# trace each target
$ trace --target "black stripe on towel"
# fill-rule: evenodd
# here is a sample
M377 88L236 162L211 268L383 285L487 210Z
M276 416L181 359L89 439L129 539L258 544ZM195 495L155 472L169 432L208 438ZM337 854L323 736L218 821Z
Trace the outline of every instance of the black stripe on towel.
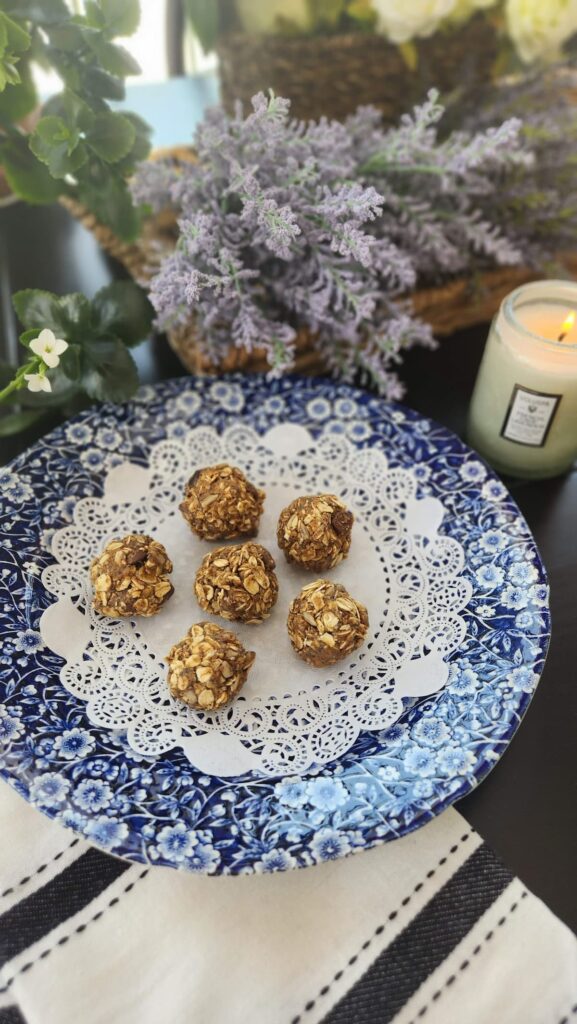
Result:
M4 1008L0 1008L0 1024L26 1024L25 1020L17 1006L13 1005Z
M82 910L129 868L129 864L92 847L45 885L0 916L0 968L65 921Z
M366 972L324 1019L323 1024L383 1024L388 1024L423 983L441 964L510 883L513 877L488 846L482 844L468 859L411 922L377 958Z

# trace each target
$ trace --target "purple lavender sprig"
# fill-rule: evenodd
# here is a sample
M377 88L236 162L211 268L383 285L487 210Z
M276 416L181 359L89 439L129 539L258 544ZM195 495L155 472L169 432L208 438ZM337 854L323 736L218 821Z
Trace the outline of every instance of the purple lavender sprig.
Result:
M324 119L306 124L289 119L289 101L273 96L257 95L246 118L239 107L232 118L219 109L209 111L194 137L198 163L175 168L164 162L142 165L132 186L135 198L157 210L171 203L178 212L180 236L175 251L165 258L151 285L151 299L162 328L194 318L207 353L218 361L231 345L264 349L273 375L290 367L298 330L307 329L332 371L350 381L358 372L389 398L400 398L404 390L396 372L405 350L416 344L433 345L431 329L413 315L401 296L422 280L436 280L480 266L519 263L524 249L518 231L505 233L487 200L495 181L530 173L535 159L516 117L478 132L457 131L444 138L438 134L443 112L434 91L393 129L383 128L376 110L362 108L343 124Z

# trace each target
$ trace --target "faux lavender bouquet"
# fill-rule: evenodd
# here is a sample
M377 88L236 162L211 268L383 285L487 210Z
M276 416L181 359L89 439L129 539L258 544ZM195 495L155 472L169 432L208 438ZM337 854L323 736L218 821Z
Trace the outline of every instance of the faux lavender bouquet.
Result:
M219 109L208 112L193 141L199 162L176 169L166 162L142 164L133 185L134 198L158 211L171 204L178 210L180 237L175 251L165 259L151 286L151 297L161 327L175 326L194 317L201 346L216 363L232 345L266 351L272 375L291 367L297 331L305 331L322 353L328 368L348 380L358 372L389 398L400 398L404 390L393 369L409 346L434 344L430 327L413 316L402 296L424 279L432 281L479 266L522 263L524 238L518 224L508 234L498 223L498 193L506 184L536 174L534 153L516 117L479 132L456 131L442 139L437 126L444 112L434 92L394 129L382 129L377 111L362 108L343 124L324 120L305 124L289 120L289 100L260 94L253 99L253 111L244 119L239 109L232 119Z

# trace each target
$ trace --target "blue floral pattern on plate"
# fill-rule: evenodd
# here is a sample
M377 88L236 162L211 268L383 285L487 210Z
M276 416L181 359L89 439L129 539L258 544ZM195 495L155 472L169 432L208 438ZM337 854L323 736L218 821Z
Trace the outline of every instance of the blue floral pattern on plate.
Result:
M98 845L130 859L199 872L232 874L284 870L335 858L413 831L471 790L486 775L506 747L527 708L545 660L550 628L546 575L529 529L503 484L456 436L417 414L353 388L327 381L287 378L274 382L239 375L220 380L180 380L143 388L129 405L89 410L42 440L0 473L0 774L36 807ZM466 611L467 638L451 660L449 683L442 692L408 705L400 721L386 732L362 733L352 749L335 762L304 777L219 779L201 774L178 752L154 760L134 755L122 733L96 728L87 721L84 702L74 699L59 683L62 658L45 648L38 630L39 617L51 601L38 576L52 560L47 550L53 531L68 523L77 498L100 494L107 471L128 459L145 466L150 445L167 437L182 437L191 426L209 424L220 430L241 419L261 433L286 420L303 425L315 436L328 420L360 448L382 444L390 465L414 469L421 495L439 497L447 511L442 530L463 544L474 595Z

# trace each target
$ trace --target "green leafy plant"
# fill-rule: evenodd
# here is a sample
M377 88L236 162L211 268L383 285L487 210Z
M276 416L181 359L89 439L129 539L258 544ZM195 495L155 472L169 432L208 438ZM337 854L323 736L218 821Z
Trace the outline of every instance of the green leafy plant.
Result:
M18 404L21 409L0 419L0 436L16 432L30 425L55 408L70 414L90 400L119 402L131 397L138 385L137 368L128 349L147 337L151 327L153 310L144 292L134 282L118 281L103 287L91 301L78 292L62 296L34 289L19 291L13 297L14 307L24 328L19 340L28 352L22 367L4 366L0 368L0 402Z
M114 39L134 33L139 21L139 0L86 0L83 14L74 14L64 0L0 0L0 164L11 190L29 203L53 202L60 195L70 196L88 207L98 219L126 241L137 236L140 220L125 181L150 150L150 127L134 113L112 111L109 101L125 98L124 78L141 70L132 55ZM30 69L34 62L55 69L63 83L63 90L46 102L34 130L29 135L19 123L39 105Z
M232 11L229 3L229 10L218 0L184 0L183 6L186 15L201 45L205 52L211 52L215 48L219 33L224 30L227 22L231 20Z

